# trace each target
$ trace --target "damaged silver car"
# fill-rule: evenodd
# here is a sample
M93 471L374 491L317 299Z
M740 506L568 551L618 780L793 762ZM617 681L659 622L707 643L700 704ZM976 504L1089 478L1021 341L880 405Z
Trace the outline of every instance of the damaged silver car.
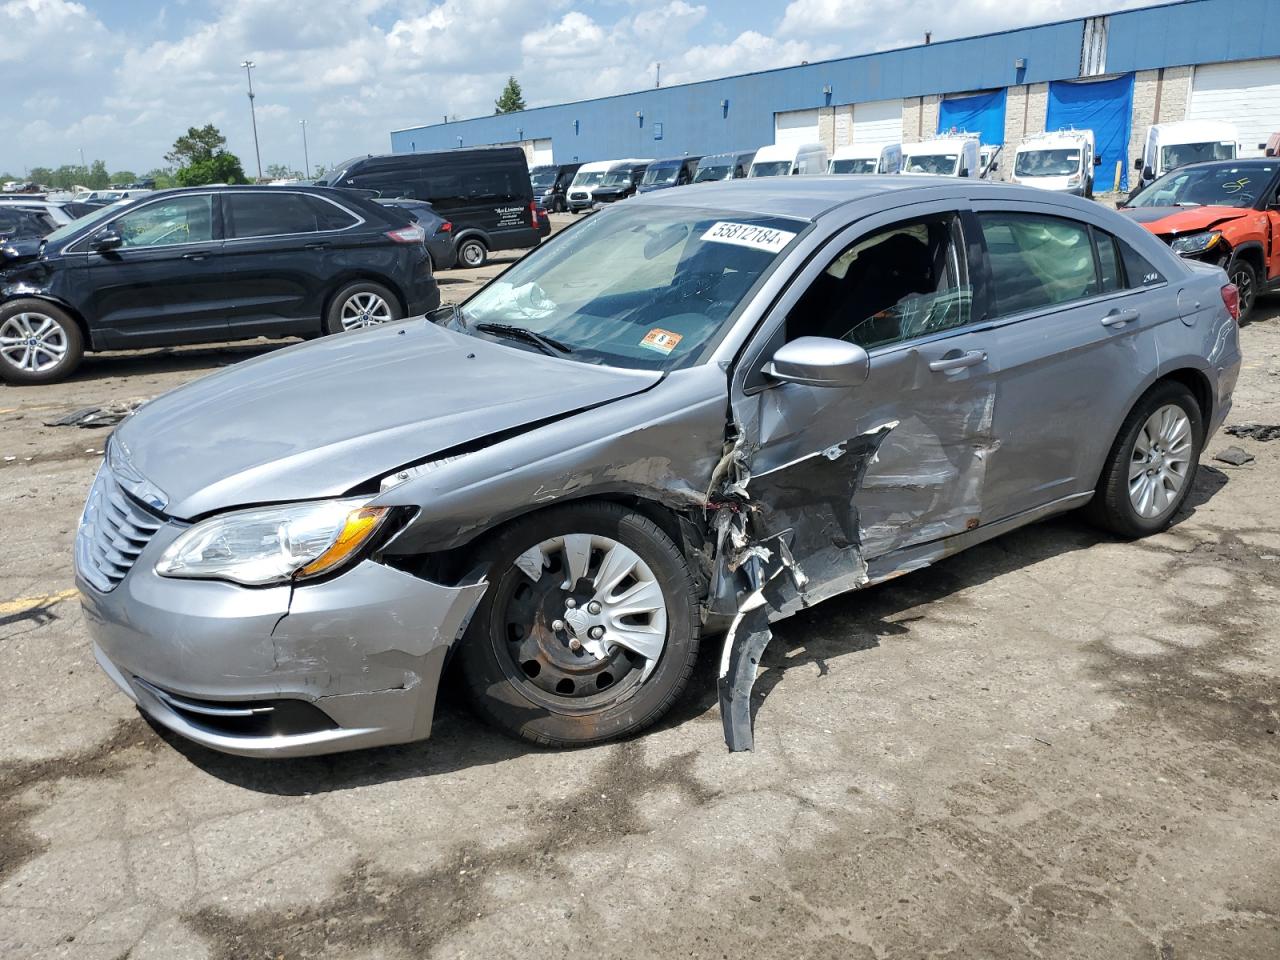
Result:
M1155 236L1109 210L1075 198L987 183L839 177L743 181L640 196L579 223L528 256L457 309L282 350L207 377L148 404L116 430L86 505L76 544L76 576L99 664L144 711L167 728L217 750L256 756L298 756L428 737L440 678L450 658L480 714L506 732L545 745L587 744L633 733L661 718L687 685L702 637L723 635L719 698L729 747L751 747L749 691L773 621L844 592L886 580L1045 516L1080 507L1123 538L1165 529L1188 497L1204 441L1226 418L1240 362L1233 290L1219 269L1176 257Z

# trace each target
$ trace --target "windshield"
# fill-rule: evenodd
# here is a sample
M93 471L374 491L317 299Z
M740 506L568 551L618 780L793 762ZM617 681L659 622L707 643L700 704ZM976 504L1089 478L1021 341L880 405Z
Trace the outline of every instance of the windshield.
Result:
M589 188L599 184L605 175L605 171L593 171L591 172L581 172L577 174L571 186L575 188Z
M642 180L643 185L664 185L673 184L677 178L680 168L679 164L668 166L652 166L647 169Z
M554 186L557 176L558 168L554 167L542 167L534 168L530 173L531 185L536 190L545 190Z
M1178 167L1197 162L1235 159L1235 144L1231 142L1202 142L1167 145L1161 149L1161 169L1166 173Z
M1225 163L1209 166L1185 168L1169 173L1158 179L1134 196L1127 205L1133 207L1173 206L1214 206L1248 207L1254 205L1261 191L1271 179L1280 163L1233 164Z
M706 346L717 339L728 319L756 282L807 225L804 221L729 210L624 204L588 220L523 259L465 303L459 318L464 328L478 336L488 336L478 325L489 323L522 327L571 349L572 360L642 369L671 369L697 361ZM534 350L514 340L501 341Z
M734 169L732 164L701 166L697 169L692 182L696 183L700 182L715 181L731 179Z
M835 174L872 174L876 172L878 160L874 158L861 158L857 159L841 159L832 161L832 167L831 172Z
M904 166L904 171L910 173L919 173L948 176L956 174L959 158L959 154L911 155L907 157Z
M753 164L750 170L750 177L768 177L786 175L790 174L792 163L789 159L784 161L761 162Z
M120 212L119 207L109 206L103 206L53 231L45 237L47 243L56 244L66 239L83 228Z
M1021 177L1054 176L1068 176L1080 173L1081 152L1079 148L1031 150L1017 152L1015 160L1015 175Z
M600 186L609 187L625 185L630 185L631 181L631 173L630 169L622 169L624 170L609 171L600 182Z

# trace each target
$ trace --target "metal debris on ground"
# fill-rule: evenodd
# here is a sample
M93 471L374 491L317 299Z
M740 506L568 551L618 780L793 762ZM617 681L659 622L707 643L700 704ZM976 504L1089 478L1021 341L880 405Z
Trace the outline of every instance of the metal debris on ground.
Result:
M1274 424L1244 423L1227 426L1224 432L1230 435L1243 438L1249 438L1264 442L1280 438L1280 425Z
M101 428L117 425L143 405L150 398L132 398L105 406L93 406L81 408L51 420L44 421L45 426L77 426L83 428Z
M1236 466L1241 466L1254 461L1255 457L1237 446L1231 446L1215 454L1214 459L1221 462Z

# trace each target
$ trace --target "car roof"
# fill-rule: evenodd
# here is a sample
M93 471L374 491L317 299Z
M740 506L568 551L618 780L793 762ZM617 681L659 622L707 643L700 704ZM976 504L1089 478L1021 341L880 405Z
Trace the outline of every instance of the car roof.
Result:
M628 207L635 205L722 209L795 218L813 221L830 211L849 203L879 196L884 198L884 209L893 209L916 201L910 193L928 193L921 200L954 200L959 203L991 199L1045 201L1045 192L1035 188L973 179L903 174L852 176L835 175L751 178L701 183L694 189L657 191L637 195L626 201ZM1055 197L1054 202L1070 206L1075 198Z

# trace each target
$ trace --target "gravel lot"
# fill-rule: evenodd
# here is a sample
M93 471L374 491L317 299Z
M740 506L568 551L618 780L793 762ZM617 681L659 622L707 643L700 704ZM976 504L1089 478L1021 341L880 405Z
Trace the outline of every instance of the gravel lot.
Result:
M42 423L77 408L146 397L278 345L266 343L91 358L73 382L45 388L0 388L0 497L7 534L0 542L0 958L25 958L571 957L1108 958L1275 960L1280 937L1280 442L1212 438L1189 507L1171 532L1138 544L1116 543L1069 517L1034 526L883 586L835 600L780 625L758 681L757 753L726 753L714 693L716 643L709 644L686 700L657 729L634 741L568 753L530 749L483 728L447 689L430 742L307 761L269 762L223 757L155 732L95 666L72 589L71 537L106 431ZM1276 422L1280 406L1280 300L1265 300L1243 336L1246 360L1231 421ZM457 300L512 260L505 256L483 271L446 274L445 299ZM1257 457L1238 469L1211 459L1232 444Z

